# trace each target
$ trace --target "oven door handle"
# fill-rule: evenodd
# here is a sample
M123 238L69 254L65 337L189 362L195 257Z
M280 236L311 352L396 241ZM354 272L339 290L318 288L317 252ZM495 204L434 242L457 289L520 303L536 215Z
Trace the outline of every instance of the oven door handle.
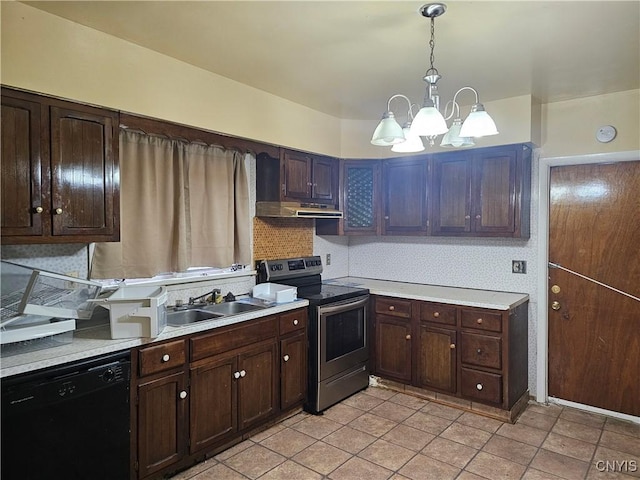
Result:
M324 305L318 306L318 313L321 315L329 315L341 312L350 310L364 306L369 302L369 295L364 297L360 297L356 300L332 305Z

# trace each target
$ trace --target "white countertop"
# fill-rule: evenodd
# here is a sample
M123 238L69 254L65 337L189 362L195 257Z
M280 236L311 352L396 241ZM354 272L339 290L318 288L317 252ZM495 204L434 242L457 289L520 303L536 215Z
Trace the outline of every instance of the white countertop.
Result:
M359 286L369 289L371 294L449 304L500 310L509 310L529 300L528 294L462 288L420 284L355 277L342 277L336 279L326 280L325 283L332 283Z
M166 326L163 331L158 337L152 338L111 339L108 321L96 327L76 329L73 333L73 342L32 352L7 355L3 352L0 358L0 378L7 377L40 369L110 353L127 350L135 347L225 326L308 306L308 301L299 299L293 302L277 305L261 310L199 322L180 327Z

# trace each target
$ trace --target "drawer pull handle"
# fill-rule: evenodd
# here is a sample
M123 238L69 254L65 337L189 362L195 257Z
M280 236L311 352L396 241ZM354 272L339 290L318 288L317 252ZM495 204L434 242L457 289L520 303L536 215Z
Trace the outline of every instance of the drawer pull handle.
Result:
M181 399L185 399L187 396L187 392L183 390L183 391L180 392L179 396Z
M477 354L481 354L482 352L482 351L479 347L477 350Z
M235 379L239 379L240 377L240 372L237 371L233 373L233 375Z
M288 354L285 354L283 358L283 359L286 363L289 359L290 358Z
M483 323L483 319L482 318L478 318L476 321L477 324L480 325Z
M456 347L457 346L453 343L451 343L449 347L451 348L449 349L455 349Z
M409 334L407 334L405 338L406 340L410 340L411 339L411 335Z
M483 389L483 385L480 383L479 382L476 386L477 390L481 391Z
M293 320L293 325L296 326L298 325L299 321L296 319Z
M391 305L390 304L389 309L390 311L394 311L395 310L395 306Z
M436 312L433 313L433 317L438 318L440 315L440 313L436 311Z
M246 372L245 370L241 370L240 373L240 377L244 377L246 376Z
M170 355L168 354L164 354L162 357L162 362L168 362L170 359Z

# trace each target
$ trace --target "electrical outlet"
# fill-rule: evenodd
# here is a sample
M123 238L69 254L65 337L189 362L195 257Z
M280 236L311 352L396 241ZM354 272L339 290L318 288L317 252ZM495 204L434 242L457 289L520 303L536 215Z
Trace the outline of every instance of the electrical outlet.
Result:
M326 259L325 264L328 265L326 266L331 265L331 254L327 253L326 255Z
M512 273L525 274L526 274L526 261L522 260L512 260Z

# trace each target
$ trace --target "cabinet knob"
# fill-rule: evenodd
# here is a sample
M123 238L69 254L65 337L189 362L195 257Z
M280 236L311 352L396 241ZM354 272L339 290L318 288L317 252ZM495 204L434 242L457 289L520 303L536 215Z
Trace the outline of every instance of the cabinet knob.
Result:
M289 359L290 358L288 354L285 354L283 358L283 359L286 363Z
M35 207L34 211L39 214L43 212L43 207L39 206L37 207Z
M477 324L480 325L483 323L483 319L482 318L478 318L476 321Z
M482 352L482 351L479 347L477 350L477 354L481 354Z
M389 220L389 216L385 216L384 218L385 220Z
M180 392L179 396L181 399L185 399L187 396L187 392L183 390L183 391Z
M237 371L233 373L234 378L236 379L240 378L240 372Z
M456 347L457 346L453 343L451 343L449 347L451 348L449 349L455 349Z
M436 311L436 312L433 313L433 317L438 318L440 315L440 313Z
M61 208L56 208L55 210L55 214L57 215L61 215L63 213L63 209Z
M395 310L395 306L391 305L390 304L389 309L390 311L394 311Z
M480 383L479 382L476 386L476 389L480 391L481 390L483 389L483 385Z
M470 218L470 215L465 215L464 219L465 218L467 220L471 219Z
M411 339L411 335L409 334L408 333L405 337L406 340L410 340Z
M164 362L168 362L170 359L170 355L168 354L164 354L162 357L161 361Z
M296 319L293 320L293 325L296 326L299 324L299 321Z
M557 301L553 301L551 305L551 308L555 311L560 310L561 306L559 302Z
M245 370L241 370L240 373L240 377L244 377L246 376L246 372Z
M481 214L480 216L479 214L474 217L479 220L480 218L481 220Z

